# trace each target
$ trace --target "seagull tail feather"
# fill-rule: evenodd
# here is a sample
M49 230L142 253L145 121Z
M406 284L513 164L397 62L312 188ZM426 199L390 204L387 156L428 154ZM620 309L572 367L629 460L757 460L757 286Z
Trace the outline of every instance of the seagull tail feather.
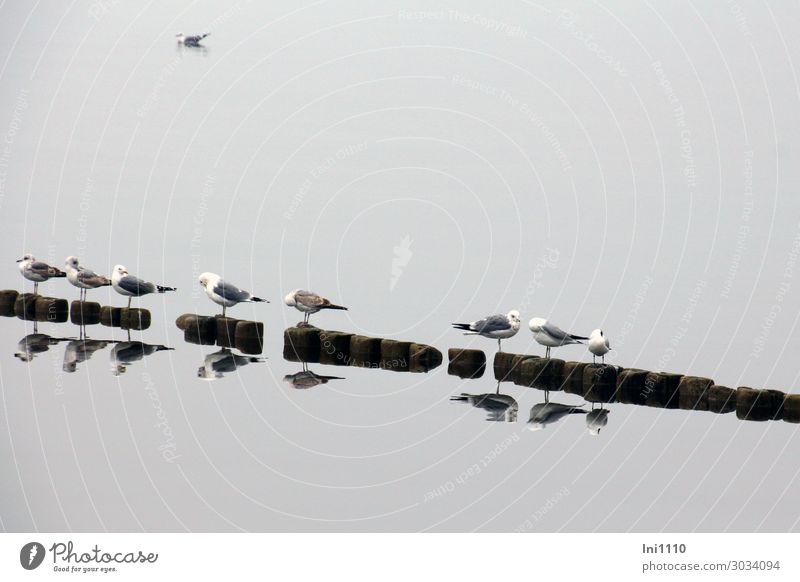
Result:
M156 285L157 291L160 293L164 293L170 291L176 291L177 289L178 288L170 287L166 286Z
M54 269L55 273L51 276L56 277L66 277L67 273L58 269Z
M256 302L264 302L269 303L269 301L258 297L253 296L253 297L250 298L251 301Z
M470 328L470 324L466 323L453 323L451 324L455 329L466 330L471 330Z
M333 304L329 304L331 305L327 305L323 308L327 309L338 310L348 310L348 308L346 307Z
M588 340L589 338L587 337L575 335L569 335L570 338L574 340Z

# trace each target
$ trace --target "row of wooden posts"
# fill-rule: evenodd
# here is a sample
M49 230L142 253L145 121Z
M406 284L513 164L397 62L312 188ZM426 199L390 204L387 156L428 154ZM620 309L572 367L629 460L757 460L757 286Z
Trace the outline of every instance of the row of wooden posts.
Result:
M66 299L47 297L31 293L20 294L12 290L2 290L0 294L0 316L13 317L39 322L63 323L69 320L74 324L79 326L101 324L105 326L136 330L145 330L151 326L151 313L145 309L103 306L95 302L83 302L76 300L69 303Z
M778 390L741 387L735 389L718 385L710 378L621 367L608 364L597 364L539 357L532 355L497 352L493 362L493 369L496 380L549 391L562 391L580 396L589 402L602 403L615 402L660 408L708 411L720 414L735 412L739 419L756 421L779 420L800 424L800 394L787 394ZM483 374L487 363L485 354L480 350L454 348L449 350L448 373L464 378L476 378Z

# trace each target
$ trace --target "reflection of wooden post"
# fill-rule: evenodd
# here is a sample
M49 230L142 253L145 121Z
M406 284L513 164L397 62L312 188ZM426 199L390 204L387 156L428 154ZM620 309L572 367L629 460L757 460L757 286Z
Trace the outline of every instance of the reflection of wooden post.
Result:
M780 420L783 416L784 393L776 390L753 389L748 387L741 387L736 390L736 412L737 418L744 420L760 421L773 420Z
M10 317L15 315L15 304L19 293L15 290L2 290L0 293L0 316Z
M448 353L449 364L448 367L448 374L464 379L469 378L480 378L484 373L486 365L486 355L482 350L454 348L449 348Z
M441 365L442 361L442 353L437 349L425 344L412 343L409 350L410 354L409 371L416 373L425 373Z
M353 335L350 339L350 364L354 366L365 367L377 367L381 360L381 338L376 338L359 335Z

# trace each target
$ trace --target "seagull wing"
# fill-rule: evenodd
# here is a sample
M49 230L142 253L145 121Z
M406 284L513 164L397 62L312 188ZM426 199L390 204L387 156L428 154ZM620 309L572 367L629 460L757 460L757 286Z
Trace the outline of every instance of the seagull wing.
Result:
M236 286L221 280L213 287L213 292L226 300L235 301L247 301L250 297L250 293L241 290Z
M295 301L303 306L311 308L320 308L330 304L328 300L315 293L308 291L300 291L295 294Z
M507 330L511 328L511 325L508 321L507 317L503 315L494 315L472 323L472 330L481 333L488 333Z
M558 327L548 322L546 322L542 327L542 331L543 331L557 341L571 343L573 340L572 336Z
M154 284L130 275L126 275L119 279L118 284L119 287L135 296L139 296L155 292L156 288Z

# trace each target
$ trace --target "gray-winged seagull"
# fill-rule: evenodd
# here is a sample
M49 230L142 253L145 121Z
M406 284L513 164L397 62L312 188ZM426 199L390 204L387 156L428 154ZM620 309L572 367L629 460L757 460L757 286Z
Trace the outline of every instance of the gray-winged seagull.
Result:
M557 347L572 344L579 344L588 339L587 337L570 334L566 332L542 318L532 318L529 322L529 327L536 342L546 347L546 357L550 358L550 351L551 347Z
M596 329L589 335L588 348L593 355L593 362L595 362L597 356L602 357L602 361L604 364L604 356L611 350L610 343L608 338L601 329Z
M184 33L180 32L176 34L177 40L178 38L178 43L188 47L195 47L200 46L201 41L211 34L210 33L206 33L199 35L185 36Z
M69 256L65 261L68 282L80 289L80 300L85 301L87 290L105 286L110 286L111 282L108 278L97 274L93 271L80 265L77 257L73 256Z
M452 323L454 328L468 331L463 335L480 335L492 339L497 339L498 343L498 349L501 349L501 339L506 339L514 336L518 332L520 325L520 313L516 310L512 310L506 315L494 315L469 323Z
M208 297L214 302L223 306L223 318L225 315L227 307L231 307L242 302L269 302L240 289L234 285L223 280L219 275L208 272L204 272L199 277L199 282L203 287Z
M311 315L325 309L340 310L347 310L347 307L334 304L328 299L310 291L299 289L295 289L284 297L284 302L287 306L294 307L298 310L304 313L304 323L307 323Z
M34 256L30 254L25 254L22 258L17 260L19 269L23 277L34 282L34 294L38 293L38 283L43 282L55 277L66 277L66 273L57 268L51 266L46 263L36 260Z
M129 274L125 266L121 265L116 265L113 270L111 279L113 288L122 295L128 297L128 308L130 308L132 297L140 297L154 292L163 293L176 290L177 288L158 285L143 280Z

